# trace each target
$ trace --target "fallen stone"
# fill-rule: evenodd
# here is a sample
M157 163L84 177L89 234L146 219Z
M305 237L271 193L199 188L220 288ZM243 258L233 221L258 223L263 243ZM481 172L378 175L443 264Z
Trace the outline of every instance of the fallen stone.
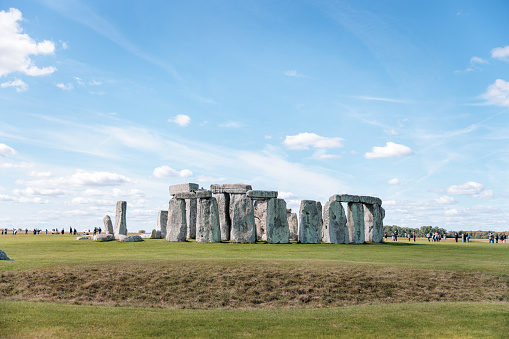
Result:
M169 202L168 216L167 229L167 233L166 240L176 242L182 242L186 241L187 229L186 215L185 206L185 200L181 199L171 199Z
M243 184L225 184L221 185L213 184L209 187L213 194L214 193L219 193L240 194L244 194L248 192L246 191L252 190L252 186L251 185Z
M8 260L13 261L14 259L9 258L4 251L0 250L0 260Z
M143 238L141 236L137 235L129 235L131 236L125 235L119 235L118 241L121 242L139 242L143 241Z
M340 202L336 201L329 201L325 203L324 211L324 215L323 230L322 241L326 243L337 244L349 244L349 233L348 229L346 225L347 221L346 215L343 207Z
M288 209L287 210L287 220L289 227L289 232L290 232L289 236L289 240L297 241L298 239L298 221L297 214L295 213L291 213L291 209ZM289 213L288 210L290 211Z
M187 199L186 202L186 212L187 234L187 238L191 239L195 239L196 237L196 233L197 211L197 200L195 199Z
M93 236L93 240L95 241L104 242L111 241L115 240L115 238L113 234L97 234Z
M277 198L278 194L278 192L276 191L270 191L254 190L250 190L246 192L246 195L252 199L266 200L274 198Z
M160 233L159 239L160 238L166 238L167 229L168 211L166 211L162 210L164 211L159 211L157 219L156 233L158 230Z
M274 198L267 201L266 224L266 234L267 242L273 244L278 244L289 243L289 238L290 234L289 227L287 219L286 210L286 204L285 200L281 199Z
M382 204L382 200L380 198L368 196L360 196L359 198L359 202L366 204L370 204L373 205L375 204L380 205Z
M306 243L319 244L321 240L322 234L322 207L320 202L309 200L302 200L301 203L299 215L299 225L298 238L301 243Z
M76 237L76 240L92 240L93 238L94 237L90 235L86 235L84 236L80 236Z
M213 197L216 199L218 206L219 220L220 224L221 236L221 240L226 241L230 241L231 224L230 213L229 208L230 210L230 195L227 193L212 193Z
M349 233L349 239L350 243L364 243L365 239L364 211L364 204L354 202L350 202L347 206L347 226Z
M114 235L116 239L118 235L127 235L126 218L126 212L127 202L125 201L118 201L116 207L116 213L115 222Z
M184 183L186 184L170 185L169 188L170 195L174 195L178 193L192 192L200 190L199 189L199 185L195 183Z
M256 230L256 238L259 242L261 240L263 241L267 240L266 228L267 212L267 201L261 200L256 200L253 207L254 209L254 214Z
M243 243L256 243L256 229L255 225L253 203L251 199L244 195L240 194L232 194L230 198L231 235L230 239L236 242Z
M212 192L208 190L198 190L194 192L190 192L176 193L174 196L175 198L180 199L193 199L208 198L212 197Z
M197 202L197 211L196 234L196 242L221 242L221 232L220 228L218 206L216 198L210 198L208 199L199 199Z
M105 233L108 234L114 234L113 226L112 223L111 219L109 215L106 215L103 219Z

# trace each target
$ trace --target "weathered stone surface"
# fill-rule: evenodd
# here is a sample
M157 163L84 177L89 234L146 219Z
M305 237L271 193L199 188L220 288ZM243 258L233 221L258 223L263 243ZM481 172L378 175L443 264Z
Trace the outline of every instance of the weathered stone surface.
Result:
M221 185L215 184L210 185L210 189L214 194L217 193L221 193L240 194L244 194L248 191L253 189L251 185L243 184L225 184Z
M80 236L76 237L76 240L91 240L94 238L90 235L86 235L84 236Z
M263 241L267 240L266 228L267 214L267 201L258 200L254 202L254 213L256 229L256 238L258 241L263 240Z
M217 200L214 198L209 198L207 199L199 199L197 202L197 211L196 234L196 242L221 242L221 232L220 227L218 207Z
M13 261L13 259L9 258L4 251L0 250L0 260L9 260Z
M200 190L199 189L199 185L195 183L184 183L186 184L170 185L169 188L170 195L174 195L178 193L192 192Z
M360 196L359 198L359 202L366 204L375 204L380 205L382 204L382 200L380 198L368 196Z
M244 195L240 194L232 194L230 198L231 235L230 239L236 242L247 243L255 243L256 239L256 230L255 225L253 203L251 199Z
M298 221L297 214L295 213L291 213L291 209L287 209L287 220L289 227L289 232L290 232L289 236L289 240L292 240L297 241L298 239Z
M93 236L93 240L95 241L104 242L111 241L115 240L115 238L113 234L97 234Z
M187 234L187 238L194 239L196 239L196 234L197 212L197 199L187 199L186 202L186 212Z
M131 236L123 235L119 235L118 240L118 241L123 242L139 242L143 241L143 238L141 236L137 235L129 235Z
M313 243L317 244L320 243L322 235L322 207L320 202L309 200L302 200L301 203L299 217L299 232L298 230L299 241L302 243Z
M383 227L382 208L377 204L365 204L364 207L365 239L366 242L382 242L383 238Z
M265 200L271 199L273 198L277 198L278 194L278 192L276 191L270 191L254 190L250 190L246 192L246 195L252 199Z
M365 239L364 211L364 204L360 203L350 202L347 206L347 225L349 233L349 237L350 243L364 243Z
M157 219L156 233L158 230L160 233L160 238L166 238L167 233L167 229L168 211L159 211Z
M289 243L289 238L290 234L289 227L287 219L286 210L286 204L285 200L281 199L274 198L267 201L266 225L267 243L278 244Z
M126 218L126 214L127 202L125 201L117 201L115 222L114 233L115 239L119 235L127 235Z
M324 211L324 215L323 232L322 241L326 243L337 244L349 244L349 233L348 229L346 225L347 219L344 209L341 203L337 201L329 201L325 203Z
M221 240L226 241L230 240L231 227L230 210L229 212L230 206L230 195L227 193L213 193L213 197L217 200L219 217L220 226L221 234Z
M171 199L169 202L168 216L167 227L167 234L166 239L167 241L182 242L186 241L187 229L186 215L185 206L185 200L181 199Z
M112 223L111 219L109 215L106 215L103 219L105 233L108 234L114 234L113 226Z
M329 199L329 201L346 202L360 202L360 197L356 195L342 194L334 194L336 195L332 195Z
M193 199L208 198L212 197L212 192L208 190L196 190L198 191L190 192L186 192L178 193L174 194L174 197L178 199Z

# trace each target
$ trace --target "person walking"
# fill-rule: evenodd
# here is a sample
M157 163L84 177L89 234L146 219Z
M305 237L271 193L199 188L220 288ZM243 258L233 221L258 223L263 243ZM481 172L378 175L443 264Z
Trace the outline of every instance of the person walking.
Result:
M499 239L499 238L498 234L495 234L495 242L498 243Z
M417 233L413 232L413 237L414 243L416 240L416 234Z

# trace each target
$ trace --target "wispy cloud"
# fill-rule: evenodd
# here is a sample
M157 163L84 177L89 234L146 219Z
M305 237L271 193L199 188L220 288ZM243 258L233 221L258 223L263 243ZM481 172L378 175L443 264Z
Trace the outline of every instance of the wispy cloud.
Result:
M54 85L57 85L55 86L63 90L68 91L72 90L74 89L74 85L71 83L63 84L65 83L58 83Z
M288 70L284 72L284 75L290 77L305 78L307 77L303 74L297 72L297 70Z
M243 124L239 122L233 121L229 121L219 124L219 127L224 128L239 128L243 126Z
M12 87L16 88L16 91L19 92L24 92L28 90L28 85L23 81L19 79L15 79L13 80L8 82L2 83L0 85L1 88L5 88Z
M409 102L405 100L388 98L381 97L363 96L355 96L355 98L362 100L373 101L377 101L393 103L397 103L404 104L409 103Z

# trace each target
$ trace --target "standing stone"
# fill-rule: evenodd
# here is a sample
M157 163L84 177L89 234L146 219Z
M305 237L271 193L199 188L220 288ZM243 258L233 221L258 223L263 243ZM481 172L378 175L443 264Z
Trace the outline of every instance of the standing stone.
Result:
M231 224L230 213L229 208L230 210L230 195L227 193L213 193L212 196L216 199L218 207L219 218L221 234L221 240L228 241L230 240Z
M217 200L214 198L209 198L207 199L198 199L197 204L196 240L198 242L221 242L221 233Z
M383 238L383 221L382 212L383 208L377 204L366 204L364 207L365 211L365 215L364 219L365 225L365 242L382 242Z
M113 234L114 232L112 223L111 219L109 215L106 215L103 219L104 227L106 235L107 234Z
M197 211L197 199L186 199L186 210L187 232L187 238L194 239L196 238L196 233Z
M329 201L325 204L324 211L324 215L323 234L322 238L323 242L327 243L336 244L349 244L349 234L348 229L346 225L347 221L346 215L343 207L341 203L337 201Z
M125 201L118 201L116 207L116 215L115 220L114 235L116 239L120 235L127 235L126 218L126 212L127 202Z
M254 213L256 229L256 240L263 240L263 241L267 240L266 227L267 227L266 223L267 219L267 201L259 200L254 201Z
M167 241L182 242L186 241L187 229L186 217L185 206L186 205L185 200L181 199L171 199L169 202L168 216L167 227L167 234L166 239Z
M267 201L266 206L266 238L268 243L276 244L283 243L289 243L289 238L290 234L289 227L286 214L286 204L285 200L281 199L274 198Z
M232 194L230 198L231 236L230 234L230 239L236 242L245 243L256 243L256 229L255 225L253 203L251 199L244 194Z
M351 243L364 243L365 239L364 214L364 204L355 202L350 202L347 206L347 225L349 233L349 239Z
M289 240L294 240L294 241L298 240L298 221L297 214L291 212L291 209L287 209L287 220L289 227L289 232L290 232L289 236Z
M163 210L158 213L157 221L156 232L159 231L160 233L160 237L162 238L166 238L167 233L167 229L168 211Z
M301 203L299 215L300 215L298 236L301 243L308 243L319 244L322 236L322 207L320 202L309 200L302 200Z

